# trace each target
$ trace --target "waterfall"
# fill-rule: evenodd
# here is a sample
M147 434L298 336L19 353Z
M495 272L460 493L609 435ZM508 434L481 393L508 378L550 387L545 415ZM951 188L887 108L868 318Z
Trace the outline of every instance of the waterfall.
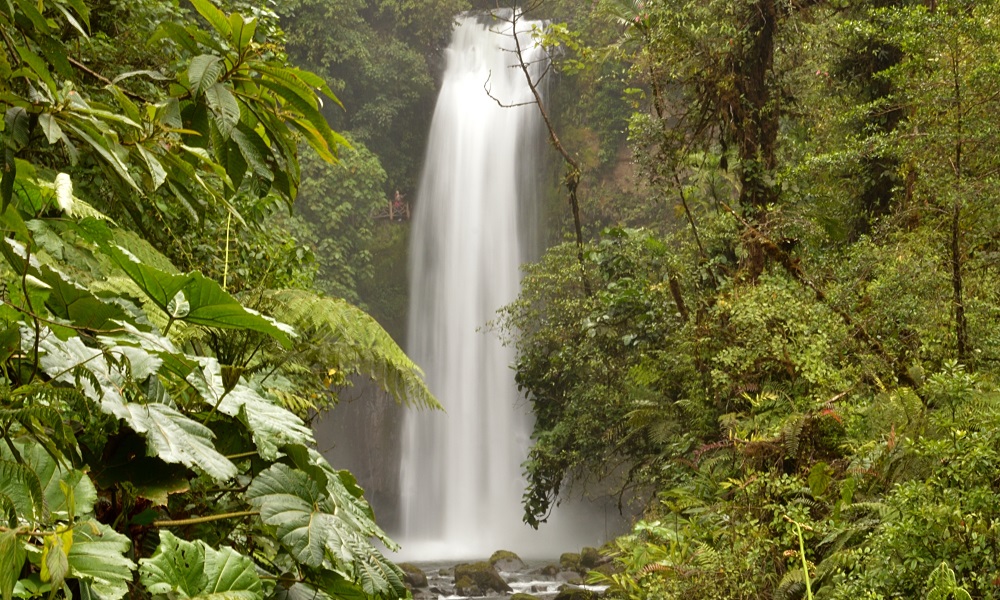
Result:
M515 355L482 326L496 318L496 310L518 296L521 265L528 257L537 209L537 181L543 169L544 129L534 99L517 62L508 18L461 15L446 55L447 65L432 122L423 174L416 198L411 245L411 292L408 339L410 356L424 369L427 383L447 412L409 411L404 422L400 487L403 555L421 560L484 557L501 548L538 558L581 546L544 525L537 533L521 522L521 501L524 484L520 463L525 459L531 426L529 405L517 392L510 367ZM525 60L538 76L547 63L543 50L534 45L529 34L533 22L517 21Z

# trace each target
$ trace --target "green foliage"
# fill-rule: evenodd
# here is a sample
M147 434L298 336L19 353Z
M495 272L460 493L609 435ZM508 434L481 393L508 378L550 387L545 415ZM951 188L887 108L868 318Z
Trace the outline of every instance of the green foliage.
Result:
M135 567L127 553L129 542L111 526L137 526L155 536L157 522L180 527L228 519L248 519L241 528L220 530L207 539L229 540L238 549L209 547L204 541L180 542L163 530L156 555L142 561L142 581L151 595L181 593L193 598L212 593L242 598L263 597L256 570L270 571L292 559L311 566L317 582L336 576L345 590L355 586L368 595L398 597L404 593L393 568L368 541L373 535L389 545L351 477L333 472L319 454L306 452L304 445L314 444L311 431L259 383L246 381L233 366L180 350L166 332L159 332L133 296L92 297L94 302L113 302L132 307L101 329L89 330L75 321L42 311L56 303L43 297L55 284L34 293L25 283L35 273L86 290L74 276L81 265L70 263L68 271L55 271L50 253L33 245L34 253L14 243L9 267L20 269L24 299L12 302L7 325L24 328L18 343L24 353L8 357L5 428L11 455L0 462L5 475L0 500L6 511L5 533L13 534L14 558L24 550L40 551L40 581L58 591L66 580L80 579L103 597L118 598L128 591ZM176 275L132 262L119 247L111 244L111 226L92 220L62 222L64 246L87 252L108 278L123 278L137 282L136 291L152 298L147 311L164 311L179 323L256 333L256 326L286 342L294 335L292 328L247 311L212 282L212 302L200 303L205 295L190 288L190 305L182 310L175 290L209 283L205 278ZM299 470L290 471L301 485L323 485L333 499L324 519L328 528L313 533L312 540L343 550L336 564L308 560L294 544L248 555L250 548L271 534L280 543L285 539L281 529L272 534L267 510L257 519L256 490L267 484L272 493L290 494L291 483L270 479L271 469L254 476L259 467L291 456ZM98 488L80 471L60 464L81 455L85 462L109 454L120 441L135 436L139 447L147 456L143 481L128 475L110 481L97 478ZM371 337L366 328L381 331L372 321L360 321L341 334L366 334L367 362L352 362L352 357L328 351L339 358L341 368L367 368L387 347L387 337ZM220 502L198 505L177 497L206 484L221 485L238 478L253 479L245 497L236 490L224 492ZM144 517L123 506L113 515L98 512L97 499L127 494L148 507ZM188 320L200 306L221 305L240 307L231 319ZM398 350L374 375L389 379L402 356ZM35 422L51 408L60 411L50 434ZM410 388L396 388L402 400L410 390L423 389L415 371L407 371ZM192 508L227 511L170 520L175 509L189 515ZM70 417L83 420L79 430L64 431ZM166 484L179 474L171 465L179 465L183 486ZM426 390L412 401L434 404ZM332 310L314 303L311 311ZM187 571L177 572L180 556ZM20 573L24 557L13 568ZM256 462L236 459L253 455Z
M333 165L308 157L302 160L304 177L296 203L294 216L287 220L289 226L317 257L316 287L332 295L357 303L359 283L377 276L373 268L373 237L376 224L373 215L383 209L388 201L385 193L387 176L377 158L361 143L352 140L352 148L342 153L338 164Z
M648 230L605 229L585 247L583 266L574 264L573 247L555 246L526 271L522 295L502 313L500 328L517 350L516 377L537 415L526 471L525 520L537 524L571 483L581 482L626 501L633 489L644 518L612 548L619 574L598 576L620 598L992 598L996 596L996 481L997 321L994 187L997 173L995 110L1000 71L992 22L997 3L887 1L836 5L751 0L733 3L601 2L596 13L615 26L609 43L603 29L554 29L550 39L574 55L566 64L584 74L581 57L599 57L588 34L627 69L632 159L638 172L620 171L587 207L592 232L609 223L642 223ZM564 109L569 121L580 122L584 99ZM633 193L619 179L639 175ZM642 202L648 197L662 204L661 213Z
M426 131L411 125L424 122L432 112L435 93L433 74L441 51L449 38L454 16L469 7L467 0L338 0L334 2L297 0L281 3L279 10L287 36L288 53L299 63L314 71L330 83L347 110L328 109L325 113L334 125L348 132L376 155L388 175L388 185L382 190L386 195L398 188L405 192L415 189L424 150Z
M307 336L307 348L303 358L325 368L330 375L337 375L338 382L346 375L361 374L372 378L398 402L426 408L441 408L423 382L421 369L406 356L372 317L343 300L320 296L300 290L275 290L270 295L280 306L284 318Z
M217 551L201 541L187 542L177 538L169 532L163 532L160 536L160 544L152 557L141 561L140 581L154 597L181 597L194 599L199 598L221 600L259 600L263 598L261 581L255 572L253 562L230 548L224 547Z
M971 600L972 598L968 591L959 586L956 582L955 575L951 568L943 561L931 574L928 579L927 584L929 591L927 596L928 600L946 600L953 597L956 600Z
M320 95L337 102L322 78L288 64L279 46L280 32L266 12L225 12L208 0L191 0L196 19L170 3L145 1L109 8L111 14L141 15L122 35L151 45L111 52L106 6L78 0L37 3L19 0L1 4L0 107L6 116L0 134L3 152L0 348L0 598L205 598L251 600L280 597L397 598L407 596L398 571L374 545L392 548L351 474L335 470L314 449L313 433L296 413L323 403L308 401L329 394L328 370L369 374L404 402L437 407L414 366L376 323L357 307L303 290L266 291L267 284L307 281L305 257L253 260L277 239L258 232L275 205L292 203L299 185L299 141L330 162L347 142L326 124ZM271 496L299 497L314 489L318 525L308 542L331 551L326 558L307 553L272 510ZM267 316L286 309L300 329ZM247 238L230 253L229 236ZM198 262L212 253L223 254L220 262ZM156 248L168 248L186 272Z

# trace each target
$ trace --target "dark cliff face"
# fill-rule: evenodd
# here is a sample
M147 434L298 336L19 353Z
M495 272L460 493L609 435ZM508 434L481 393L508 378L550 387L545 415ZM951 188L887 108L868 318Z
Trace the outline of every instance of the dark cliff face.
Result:
M335 469L348 469L355 475L384 530L391 532L399 528L399 497L400 433L405 409L397 405L390 396L373 383L358 377L353 388L342 391L340 404L332 410L316 417L312 423L319 449Z

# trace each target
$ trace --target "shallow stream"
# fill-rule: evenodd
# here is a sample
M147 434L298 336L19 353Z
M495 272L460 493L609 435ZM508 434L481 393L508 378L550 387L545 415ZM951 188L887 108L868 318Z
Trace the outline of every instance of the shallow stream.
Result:
M484 596L470 596L457 594L455 587L454 570L456 563L452 561L417 562L412 564L420 568L427 577L428 583L426 587L414 588L414 600L463 600L467 599L482 600L507 600L514 594L520 593L529 594L543 600L551 600L564 588L582 588L601 593L607 586L590 586L583 583L585 579L578 571L561 569L558 560L549 561L525 561L526 568L508 571L496 570L512 589L511 593L503 594L489 592ZM478 560L471 560L466 562L478 562Z

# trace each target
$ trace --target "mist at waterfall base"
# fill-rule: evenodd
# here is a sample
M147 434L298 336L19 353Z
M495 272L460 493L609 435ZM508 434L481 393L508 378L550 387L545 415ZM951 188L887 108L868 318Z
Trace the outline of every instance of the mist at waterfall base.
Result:
M559 553L599 543L604 536L603 515L582 519L558 512L537 531L522 523L521 497L524 490L521 463L526 457L532 423L529 404L517 391L511 368L515 354L484 326L496 317L497 309L518 297L521 264L529 260L536 223L539 172L543 170L544 132L540 116L530 90L518 65L509 21L468 14L460 17L446 56L447 64L431 127L424 170L416 198L411 244L411 293L408 336L410 356L424 369L428 385L447 411L409 411L405 417L402 441L400 531L395 534L404 559L425 561L485 557L500 548L531 558L557 557ZM538 77L546 64L545 53L530 40L531 21L517 21L525 61Z

